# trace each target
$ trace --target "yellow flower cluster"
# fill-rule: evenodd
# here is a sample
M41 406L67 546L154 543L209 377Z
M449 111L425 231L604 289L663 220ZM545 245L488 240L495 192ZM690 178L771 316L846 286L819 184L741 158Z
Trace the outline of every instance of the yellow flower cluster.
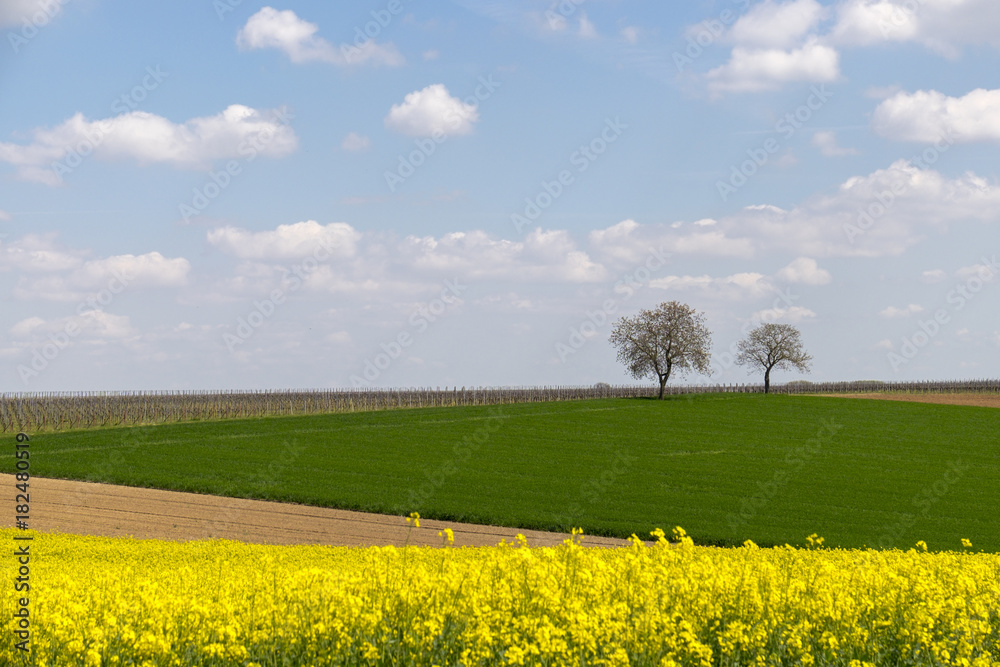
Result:
M583 548L578 530L558 548L525 548L525 540L492 548L352 548L263 546L224 541L182 543L35 533L31 548L31 660L25 660L14 647L12 614L18 601L11 582L0 587L0 613L4 619L0 665L148 666L377 665L843 665L1000 665L1000 555L982 553L827 549L812 535L809 548L761 549L749 541L739 549L696 547L682 529L674 529L673 540L654 530L655 547L634 538L629 548ZM3 558L3 581L15 581L15 559ZM15 531L0 528L0 538L11 544Z

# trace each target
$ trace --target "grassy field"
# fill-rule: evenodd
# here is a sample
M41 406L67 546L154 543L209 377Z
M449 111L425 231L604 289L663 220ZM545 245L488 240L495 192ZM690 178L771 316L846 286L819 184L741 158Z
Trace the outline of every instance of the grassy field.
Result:
M932 549L959 549L961 537L971 539L976 549L1000 551L995 519L1000 510L997 428L1000 416L995 409L804 396L713 394L664 400L622 399L483 407L443 408L197 423L37 435L31 440L32 474L402 514L415 510L428 517L544 529L584 528L587 533L625 537L680 524L699 544L801 544L811 532L825 536L827 546L910 547L923 538ZM13 472L12 456L3 458L0 471Z

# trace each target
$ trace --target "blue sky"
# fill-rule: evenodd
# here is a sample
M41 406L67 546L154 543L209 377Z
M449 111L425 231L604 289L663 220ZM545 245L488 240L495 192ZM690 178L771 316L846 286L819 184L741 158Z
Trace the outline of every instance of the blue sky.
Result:
M743 382L755 379L731 362L737 340L761 321L799 326L818 380L995 378L1000 357L997 151L1000 134L1000 5L990 0L814 0L659 3L594 0L423 3L413 0L344 3L187 0L155 4L104 0L8 0L0 15L0 391L579 384L631 382L607 341L614 319L676 298L704 312L713 335L713 374L671 381Z

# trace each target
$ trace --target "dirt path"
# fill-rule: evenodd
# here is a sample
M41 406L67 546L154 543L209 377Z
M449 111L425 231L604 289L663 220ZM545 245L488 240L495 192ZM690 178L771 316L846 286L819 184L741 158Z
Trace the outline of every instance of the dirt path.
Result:
M550 546L559 544L569 536L565 534L420 519L420 529L411 529L403 517L347 511L291 504L52 479L32 478L30 482L30 527L37 530L101 536L127 536L185 541L212 538L222 538L254 543L283 544L320 544L342 546L404 545L409 539L409 544L440 546L443 539L436 534L444 528L452 528L456 546L494 546L504 539L510 543L520 531L532 546ZM13 526L15 480L13 475L0 475L0 507L5 508L3 526ZM627 541L586 536L583 544L595 546L621 546Z
M919 394L891 393L853 393L851 394L819 394L822 396L903 401L940 404L961 405L1000 408L1000 395L994 394L970 393L939 393Z

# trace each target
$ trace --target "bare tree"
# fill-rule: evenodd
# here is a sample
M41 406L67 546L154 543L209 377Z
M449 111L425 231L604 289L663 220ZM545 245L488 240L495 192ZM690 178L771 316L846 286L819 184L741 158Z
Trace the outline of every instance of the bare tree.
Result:
M659 399L663 398L664 388L673 371L683 374L691 370L710 375L710 356L711 334L704 324L705 316L684 303L672 302L662 303L654 310L643 310L633 317L622 317L615 325L609 340L617 349L618 360L626 365L631 375L637 379L648 376L655 376L659 382Z
M765 393L769 393L770 373L773 369L786 370L797 370L804 373L810 371L809 362L813 358L804 351L801 339L800 332L793 326L785 324L769 324L761 325L749 332L746 338L738 343L738 354L736 358L736 365L747 365L750 373L764 371Z

